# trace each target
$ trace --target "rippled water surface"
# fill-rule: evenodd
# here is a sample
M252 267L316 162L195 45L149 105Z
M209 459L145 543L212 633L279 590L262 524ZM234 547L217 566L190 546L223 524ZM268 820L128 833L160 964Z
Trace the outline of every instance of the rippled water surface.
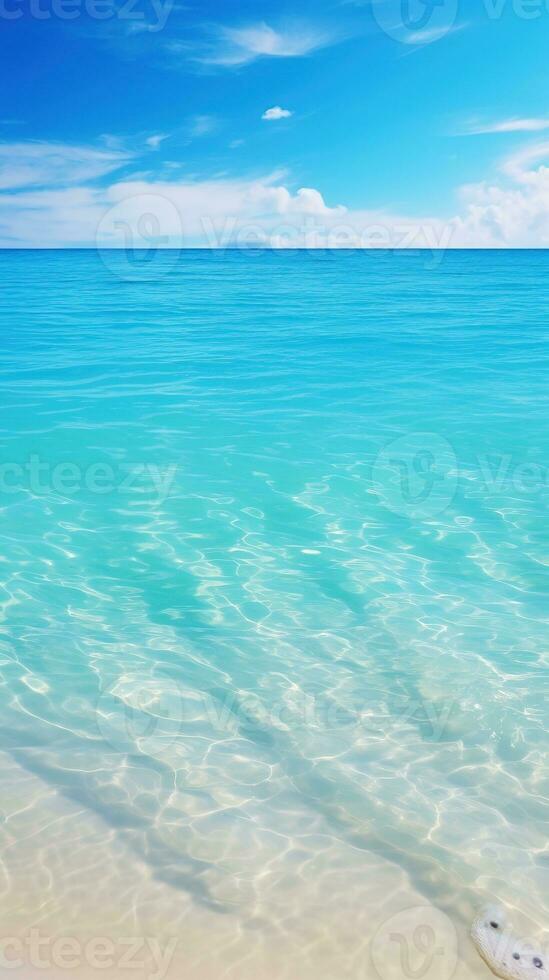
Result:
M163 253L131 269L123 255L82 252L0 252L3 311L0 434L2 545L0 556L0 908L3 936L25 937L33 926L49 937L145 937L176 944L165 975L182 980L350 980L376 976L370 942L380 927L403 909L434 905L459 930L458 978L489 976L468 945L465 930L479 901L496 898L525 914L537 929L549 926L547 666L549 530L547 349L549 254L541 252L420 255L265 253ZM95 975L86 957L70 975ZM119 960L100 976L124 977ZM389 963L380 980L403 979ZM129 976L154 977L146 963ZM420 974L448 980L447 972Z

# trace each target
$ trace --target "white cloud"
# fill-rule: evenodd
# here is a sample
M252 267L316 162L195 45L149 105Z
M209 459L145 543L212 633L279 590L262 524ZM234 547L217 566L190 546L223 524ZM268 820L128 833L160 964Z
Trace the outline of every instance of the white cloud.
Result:
M263 114L261 118L267 121L274 121L290 117L294 114L290 110L284 109L279 106L274 106L274 107L267 109Z
M543 141L539 143L530 144L513 153L502 162L501 171L518 183L533 184L545 179L548 170L540 161L549 159L549 141ZM531 167L537 163L541 165L536 170Z
M280 174L257 179L231 179L154 181L138 180L119 182L105 188L73 188L0 195L0 245L40 247L87 245L109 247L126 247L129 242L144 245L142 228L150 229L155 241L164 247L204 247L221 248L251 245L276 248L299 247L313 248L364 247L400 248L410 246L432 248L447 245L448 229L440 220L425 223L377 211L349 211L343 206L328 206L319 190L305 187L293 192L280 181Z
M192 138L198 138L206 136L215 131L218 125L218 121L214 116L208 115L196 115L191 120L189 126L189 133Z
M127 244L119 228L141 227L140 217L147 216L146 226L157 229L158 240L164 245L224 247L231 244L261 243L274 247L341 247L422 248L477 247L549 247L549 140L525 147L501 162L496 180L467 185L459 189L460 212L449 218L403 216L385 211L353 210L327 204L318 188L305 187L293 192L280 173L257 179L147 179L119 180L105 187L87 183L128 159L122 155L104 154L79 147L55 147L57 159L49 144L0 144L0 163L9 161L8 172L0 166L2 192L0 196L0 245L47 247L95 244L101 227L100 243L114 246ZM27 162L27 169L15 180L12 161ZM78 186L71 186L75 171L86 175ZM43 162L37 151L37 145L44 147Z
M473 123L465 130L464 135L474 135L503 133L526 132L534 132L543 131L549 129L549 118L516 118L488 124L477 124Z
M134 180L115 183L105 188L78 188L52 189L13 194L0 194L0 243L42 247L94 243L100 221L103 231L110 226L106 215L116 207L116 221L124 221L124 202L127 202L127 220L130 225L142 203L148 216L155 211L151 202L157 199L161 224L158 232L172 244L218 244L222 246L253 229L253 233L270 234L275 230L298 228L307 215L330 221L345 215L345 208L327 206L318 190L304 187L293 193L275 175L256 180L220 178L200 181L187 180L161 181ZM178 216L177 220L166 228L165 214ZM111 245L117 241L113 224Z
M147 138L145 142L147 146L154 150L158 149L161 143L168 138L169 138L169 134L154 134Z
M217 35L213 43L196 59L205 64L232 67L244 66L262 57L275 57L286 58L304 56L341 39L341 35L306 24L293 24L278 30L264 22L240 27L221 27L217 29Z
M492 183L484 182L463 186L460 191L460 197L466 212L454 220L456 245L485 248L511 247L542 248L549 247L549 167L541 161L549 161L549 142L543 142L523 149L504 160L500 168L502 180Z
M15 194L0 194L0 247L67 247L93 244L96 228L105 210L101 192L96 189L78 187L55 190L26 191Z
M469 26L467 22L450 26L446 25L436 26L416 31L407 31L403 32L399 39L403 44L418 46L428 45L436 42L457 32L465 29Z
M103 176L114 170L119 168L131 159L130 155L122 151L108 150L98 150L90 147L41 142L21 142L19 143L0 143L0 189L12 189L36 186L53 186L83 183Z
M404 34L402 39L405 44L412 45L420 45L433 43L439 40L448 33L448 28L444 27L440 28L435 28L412 32L408 32Z

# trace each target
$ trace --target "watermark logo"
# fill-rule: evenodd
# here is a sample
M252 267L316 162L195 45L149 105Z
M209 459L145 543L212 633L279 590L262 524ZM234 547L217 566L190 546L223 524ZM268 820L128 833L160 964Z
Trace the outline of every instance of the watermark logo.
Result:
M432 433L416 433L400 437L385 446L375 461L372 472L372 488L386 507L399 515L418 519L437 516L451 505L457 490L459 475L457 457L450 443L442 436Z
M451 30L457 20L459 0L374 0L372 11L377 23L385 33L397 41L407 44L415 44L427 43L443 36Z
M107 742L118 751L129 752L140 751L152 756L162 753L176 742L186 729L185 722L189 720L188 703L193 694L186 697L183 689L169 677L162 677L143 679L129 675L125 675L101 693L96 708L96 714L98 729Z
M372 0L372 13L379 27L389 36L402 44L413 45L429 44L442 38L455 28L460 10L460 0ZM508 15L526 21L535 21L549 15L549 0L481 0L478 6L481 14L490 22L499 21Z
M403 911L386 920L378 929L371 943L371 956L373 965L380 980L451 980L456 971L458 963L458 939L455 926L443 912L431 906L420 906Z
M169 274L176 266L179 260L183 235L183 223L178 209L168 197L156 194L140 194L127 197L118 202L103 215L97 227L96 242L98 253L104 264L116 278L126 281L156 280Z

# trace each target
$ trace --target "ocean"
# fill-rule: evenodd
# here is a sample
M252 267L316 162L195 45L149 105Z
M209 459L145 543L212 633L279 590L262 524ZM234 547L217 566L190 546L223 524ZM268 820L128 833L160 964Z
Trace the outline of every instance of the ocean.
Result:
M549 928L548 799L548 418L549 252L418 252L148 252L0 251L2 294L0 460L0 736L0 954L26 978L70 975L189 980L404 980L489 977L466 936L477 905L501 901L531 929Z

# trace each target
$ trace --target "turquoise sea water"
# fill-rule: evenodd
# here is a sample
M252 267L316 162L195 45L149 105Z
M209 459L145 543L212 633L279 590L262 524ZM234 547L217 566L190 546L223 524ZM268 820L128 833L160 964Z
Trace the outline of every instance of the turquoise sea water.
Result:
M0 692L0 888L2 921L19 937L38 923L46 935L178 937L170 976L190 978L353 978L374 976L370 946L377 928L404 908L435 905L462 931L482 898L497 898L524 912L539 926L549 925L547 836L548 500L548 253L351 254L162 252L129 270L122 252L0 252L2 292L0 462ZM459 977L487 976L460 933Z

